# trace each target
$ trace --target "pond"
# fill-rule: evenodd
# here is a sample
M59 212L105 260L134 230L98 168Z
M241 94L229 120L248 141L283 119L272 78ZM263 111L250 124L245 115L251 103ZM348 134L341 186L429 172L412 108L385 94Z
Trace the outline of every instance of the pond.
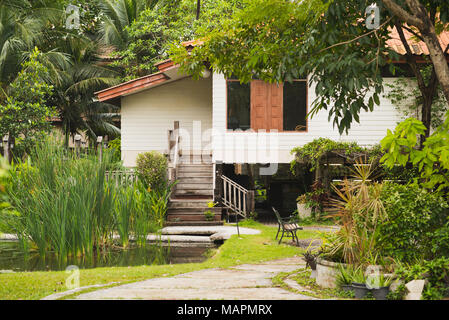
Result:
M105 267L121 267L130 266L153 265L202 262L207 259L206 254L210 247L204 246L174 246L168 247L149 245L145 248L115 249L111 249L105 252L89 257L71 257L64 261L60 261L53 253L48 253L44 260L37 252L30 251L26 255L20 248L18 242L12 241L0 241L0 272L7 270L11 270L16 272L23 271L56 271L65 270L68 265L76 265L81 269Z

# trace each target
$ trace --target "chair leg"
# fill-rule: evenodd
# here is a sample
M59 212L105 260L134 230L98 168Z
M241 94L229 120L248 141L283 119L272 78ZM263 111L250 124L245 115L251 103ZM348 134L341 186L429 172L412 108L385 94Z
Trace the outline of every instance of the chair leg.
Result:
M297 234L297 232L295 229L294 234L294 240L296 240L297 247L298 245L299 247L299 242Z
M280 225L278 225L278 229L275 239L277 240L280 230Z
M278 243L279 244L280 244L284 235L284 230L282 230L282 234L280 239Z

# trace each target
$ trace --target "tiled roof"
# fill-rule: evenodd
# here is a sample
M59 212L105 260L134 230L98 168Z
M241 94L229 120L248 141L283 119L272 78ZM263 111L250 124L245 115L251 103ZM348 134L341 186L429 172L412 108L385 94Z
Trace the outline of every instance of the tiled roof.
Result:
M413 54L418 55L429 55L428 49L425 43L419 39L410 32L404 29L404 35L406 38L411 50ZM390 33L391 39L387 41L387 45L396 52L402 55L406 55L406 50L402 43L402 42L396 28L393 28ZM439 38L442 49L445 50L449 43L449 31L445 31L440 34Z

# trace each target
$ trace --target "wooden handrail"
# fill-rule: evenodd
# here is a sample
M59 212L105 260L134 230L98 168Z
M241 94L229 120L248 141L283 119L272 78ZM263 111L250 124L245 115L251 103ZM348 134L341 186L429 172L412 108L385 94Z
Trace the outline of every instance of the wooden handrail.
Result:
M222 202L224 206L245 218L247 218L249 198L248 195L251 193L247 189L237 183L229 178L221 174L221 178L223 182L223 189Z

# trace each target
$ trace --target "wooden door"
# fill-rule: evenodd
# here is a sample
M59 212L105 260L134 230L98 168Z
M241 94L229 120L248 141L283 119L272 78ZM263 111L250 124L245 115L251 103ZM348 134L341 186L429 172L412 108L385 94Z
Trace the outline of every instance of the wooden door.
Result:
M257 131L263 129L268 130L275 130L282 131L283 127L283 84L272 84L259 80L253 80L251 83L251 128Z

